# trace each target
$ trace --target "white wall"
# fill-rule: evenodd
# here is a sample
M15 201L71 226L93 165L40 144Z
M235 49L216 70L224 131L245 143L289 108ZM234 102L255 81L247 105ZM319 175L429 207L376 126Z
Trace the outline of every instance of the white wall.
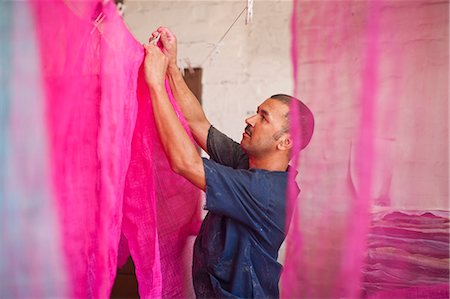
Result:
M378 156L385 164L377 163L374 197L376 202L404 209L449 209L448 139L448 107L449 21L448 2L430 1L383 1L379 17L380 24L376 137ZM217 54L209 61L202 63L215 44L246 5L246 1L126 1L125 20L131 31L139 41L145 42L152 31L160 25L170 27L179 39L179 66L185 66L184 58L188 58L194 67L203 66L203 103L206 114L212 123L235 140L240 141L245 118L253 113L260 102L274 93L292 93L293 87L290 54L291 33L289 24L292 11L292 1L261 1L255 0L253 24L245 25L245 13L227 35ZM316 132L311 144L302 157L301 182L303 200L313 202L335 197L334 204L345 203L352 195L349 185L357 180L352 172L352 144L358 127L359 99L366 41L367 9L365 1L300 1L299 6L300 96L312 109L316 117Z
M240 142L245 125L243 120L256 111L257 105L274 93L292 93L293 86L291 73L290 48L290 29L289 24L292 6L292 1L254 1L254 18L252 23L245 25L245 12L226 36L218 52L209 61L203 62L218 41L240 13L245 8L247 1L125 1L126 5L124 19L130 30L140 42L145 42L152 31L161 25L168 27L176 34L179 44L179 67L187 66L183 59L188 58L193 67L203 66L203 104L205 112L211 123L234 139Z

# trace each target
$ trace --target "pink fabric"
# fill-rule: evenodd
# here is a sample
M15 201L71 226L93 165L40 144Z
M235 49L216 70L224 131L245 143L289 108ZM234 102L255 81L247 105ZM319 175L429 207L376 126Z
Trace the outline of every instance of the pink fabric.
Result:
M373 180L374 140L375 103L378 91L377 70L379 61L378 42L378 15L381 1L374 1L367 7L368 15L368 19L366 31L366 46L362 71L362 82L360 99L359 103L361 107L359 123L356 140L357 152L355 161L359 180L359 186L355 186L356 195L352 200L350 204L349 215L352 216L347 218L345 242L346 246L342 259L340 278L338 282L341 288L336 291L336 296L347 298L359 298L361 294L361 269L363 265L363 259L366 248L366 240L368 231L370 216L369 211L371 203L372 184Z
M283 298L359 298L363 296L386 297L407 294L414 296L445 296L448 285L442 285L449 273L441 268L446 259L448 269L448 238L438 244L430 240L423 240L414 223L407 223L400 230L404 235L395 241L391 235L399 229L371 230L372 210L384 206L394 211L400 207L422 206L427 207L417 221L426 221L426 211L436 215L435 207L448 208L448 174L431 165L448 164L448 146L437 140L448 140L447 134L440 134L447 129L441 109L447 110L448 93L448 42L448 3L436 3L432 6L421 2L357 1L298 1L294 1L291 25L294 94L308 105L314 113L317 125L310 145L298 158L294 157L292 165L300 164L297 179L302 190L296 205L293 189L289 189L289 211L295 213L287 239L281 288ZM428 57L438 57L444 66L439 68ZM422 244L423 251L419 256L413 244ZM434 141L424 142L424 138L432 135ZM448 212L444 229L448 234ZM427 235L431 239L437 238L440 234ZM292 173L289 178L291 186L294 179ZM439 174L439 180L433 173L435 169ZM400 291L400 287L411 288Z
M394 211L389 210L373 214L371 220L364 265L362 271L362 286L364 297L373 298L393 297L416 298L444 298L449 296L449 245L450 215L448 211L435 211L431 212L417 211Z
M108 298L116 274L119 240L123 232L121 262L125 259L128 246L135 263L140 295L144 298L153 298L182 295L183 290L181 264L183 250L187 236L196 230L191 225L198 213L199 192L189 183L171 171L159 141L150 107L149 96L140 68L143 58L143 49L129 33L116 11L114 4L110 1L105 4L101 1L54 1L33 2L36 18L44 76L53 179L57 200L68 274L73 297Z
M123 233L128 240L128 244L136 269L136 273L139 283L139 292L141 297L147 298L168 297L183 297L183 276L190 274L183 271L182 258L183 251L187 238L191 234L196 234L199 222L199 191L183 178L175 174L171 170L159 140L152 113L148 92L141 68L138 80L138 97L139 109L132 144L132 154L125 187Z
M369 299L401 298L416 299L449 299L449 284L441 284L439 285L434 285L432 286L428 285L420 286L416 286L409 288L405 288L393 291L385 291L378 293Z
M53 1L0 2L2 20L1 85L0 169L1 273L0 293L8 297L37 297L108 298L118 266L123 264L130 252L135 263L142 298L185 297L183 283L189 274L184 272L183 254L188 236L197 232L199 223L199 191L171 171L159 141L141 68L144 50L126 30L111 1ZM442 69L448 74L448 49L433 35L448 32L448 16L441 16L443 2L424 5L352 1L345 2L295 1L291 26L294 93L313 109L318 125L311 145L292 161L292 170L300 165L298 177L293 170L289 175L288 215L293 214L282 278L282 298L356 298L361 295L376 298L391 297L448 298L448 211L436 217L436 211L414 215L387 214L382 217L368 213L372 202L389 207L410 190L422 195L424 178L399 188L399 179L414 177L414 169L442 180L448 186L448 165L441 156L449 151L433 145L446 141L442 134L441 107L436 99L448 99L448 92L442 91ZM426 31L424 36L431 36L424 51L408 45L417 42L415 31L403 39L408 46L389 44L403 36L395 30L401 27L404 31L414 23L396 21L411 18L421 21L422 13L442 23L427 23L447 29ZM414 160L407 170L396 174L392 143L401 144L397 151ZM420 64L420 71L410 68L423 56L431 59L446 58L446 68L427 69L428 63ZM405 78L418 86L427 81L430 86L416 89L402 81L404 70L414 74ZM300 181L302 193L299 199L295 197L294 180ZM427 191L442 189L443 184L436 180ZM416 203L436 200L419 196L410 200ZM416 145L416 140L428 140L431 146ZM299 136L302 128L293 126L294 136ZM432 161L430 169L420 165L424 161ZM179 112L167 86L171 102ZM389 100L382 104L378 101L383 96ZM405 109L409 117L400 117ZM435 156L444 161L434 163ZM399 100L407 97L407 105ZM412 124L415 132L407 131ZM400 150L408 147L407 155Z
M291 133L294 137L293 142L293 150L294 154L291 161L291 167L288 174L286 225L286 231L290 230L286 242L286 250L285 267L282 274L283 275L281 293L282 298L295 298L299 296L299 290L302 286L299 284L298 271L295 267L300 264L300 260L302 256L302 238L300 233L298 220L299 214L297 208L298 203L297 198L297 193L296 176L299 165L300 147L300 141L294 136L301 136L301 129L298 124L299 120L298 116L299 108L296 102L292 102L290 109L291 113L290 124ZM297 36L298 32L297 28L298 8L294 3L291 21L291 55L293 70L293 79L296 83L298 79L298 59ZM295 83L293 97L299 97L297 84Z
M123 187L130 157L130 145L137 109L135 97L137 70L142 60L142 50L125 30L112 5L103 6L95 1L72 2L54 1L34 2L43 68L51 151L53 178L57 199L65 253L73 297L108 297L116 272L117 249L121 230ZM98 27L93 27L92 23L102 12L106 17Z

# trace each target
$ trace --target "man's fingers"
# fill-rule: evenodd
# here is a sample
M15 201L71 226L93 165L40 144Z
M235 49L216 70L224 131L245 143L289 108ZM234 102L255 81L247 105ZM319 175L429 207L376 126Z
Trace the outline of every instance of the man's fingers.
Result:
M146 53L146 55L151 55L151 57L154 57L158 59L161 58L165 58L165 56L159 47L152 43L147 43L149 44L145 44L144 46Z
M148 43L144 45L144 47L146 51L146 53L153 53L155 50L156 46L152 43Z
M162 31L161 34L161 38L160 38L164 46L166 46L167 45L169 41L167 35L165 31Z
M162 26L160 26L157 30L160 34L165 33L168 41L175 40L176 38L174 34L167 28Z
M157 37L159 33L158 31L154 31L150 36L148 42L150 42Z

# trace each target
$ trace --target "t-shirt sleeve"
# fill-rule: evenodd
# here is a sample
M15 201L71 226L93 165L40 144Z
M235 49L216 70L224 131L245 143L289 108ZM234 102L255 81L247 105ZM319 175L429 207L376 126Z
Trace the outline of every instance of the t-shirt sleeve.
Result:
M207 150L212 160L223 165L231 167L237 169L248 169L248 157L241 148L239 143L236 142L212 126L211 126L208 132L207 143Z
M248 170L235 169L221 165L211 160L203 158L206 182L206 200L205 209L212 212L230 217L243 223L256 230L261 231L265 223L269 221L267 213L268 202L262 202L268 199L263 196L258 196L258 192L252 189L252 178Z

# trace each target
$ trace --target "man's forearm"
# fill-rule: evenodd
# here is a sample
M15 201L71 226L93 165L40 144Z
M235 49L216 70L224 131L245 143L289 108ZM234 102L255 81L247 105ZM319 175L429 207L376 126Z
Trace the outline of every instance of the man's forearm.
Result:
M207 121L206 117L200 104L198 100L195 96L191 91L185 82L183 77L180 71L176 65L173 65L169 67L167 74L169 81L170 86L174 96L180 108L190 127L195 124L200 122Z
M171 65L166 73L174 96L183 114L186 119L192 134L196 142L203 150L207 151L207 139L208 131L211 125L207 119L199 102L195 96L190 90L186 84L179 70L176 65Z
M172 169L176 172L185 177L198 187L204 190L205 187L203 167L201 159L198 153L181 124L169 100L163 84L156 86L149 86L155 120L162 144L167 156Z

